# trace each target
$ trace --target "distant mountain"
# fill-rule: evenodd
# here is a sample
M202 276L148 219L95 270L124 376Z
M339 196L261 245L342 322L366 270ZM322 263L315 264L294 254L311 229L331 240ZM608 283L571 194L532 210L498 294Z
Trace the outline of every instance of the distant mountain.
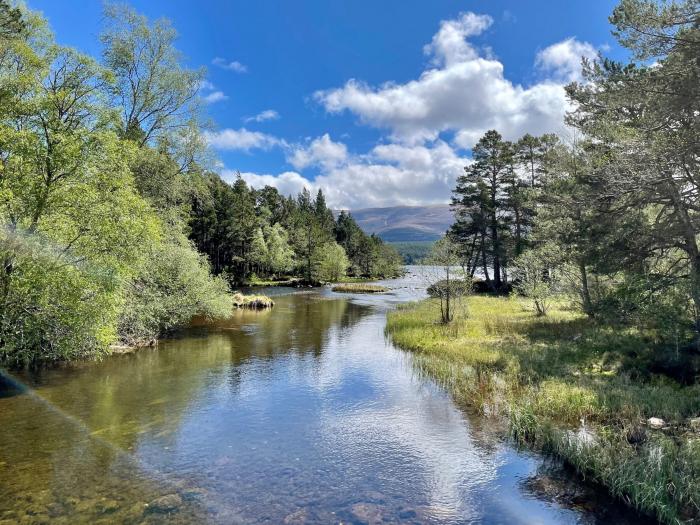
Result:
M453 215L448 205L419 206L402 206L382 208L369 208L349 211L362 229L367 233L375 233L384 240L390 242L401 242L434 241L441 237L454 221Z

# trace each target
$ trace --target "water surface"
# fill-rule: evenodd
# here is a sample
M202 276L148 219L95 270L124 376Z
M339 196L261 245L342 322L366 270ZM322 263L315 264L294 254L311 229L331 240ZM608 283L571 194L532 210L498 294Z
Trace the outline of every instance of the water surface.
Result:
M460 410L438 386L414 373L410 355L394 347L384 334L386 311L397 303L424 295L419 278L390 281L390 295L356 296L321 290L275 290L277 304L272 312L239 312L226 322L196 326L154 348L106 360L6 378L0 385L0 523L177 523L486 523L490 524L571 523L642 523L639 517L562 468L535 455L516 450L502 440L493 423Z

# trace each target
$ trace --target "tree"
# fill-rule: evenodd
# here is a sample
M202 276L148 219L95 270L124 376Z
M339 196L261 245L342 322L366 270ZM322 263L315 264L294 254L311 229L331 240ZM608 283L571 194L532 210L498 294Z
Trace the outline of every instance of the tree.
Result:
M268 253L268 257L267 264L273 274L276 275L287 273L293 268L294 262L294 253L289 244L287 231L278 223L275 223L267 229L266 234Z
M512 190L515 174L512 168L513 149L509 143L505 142L497 131L491 129L483 136L472 150L474 162L465 168L465 174L459 177L454 191L453 206L459 219L452 232L464 242L470 237L473 246L479 243L485 277L495 291L501 291L508 257L505 240L510 219L508 211L510 200L509 194ZM493 280L492 285L488 270L489 262L493 270Z
M516 281L515 288L517 292L533 301L537 314L543 316L547 314L552 298L562 291L559 270L562 265L563 258L557 246L552 243L546 243L526 251L514 260Z
M456 300L466 294L471 286L465 287L465 274L454 268L460 263L459 247L450 236L446 236L435 242L425 263L435 266L439 273L428 270L429 277L434 296L438 298L440 306L441 322L447 324L453 320L455 311L454 304Z
M157 20L151 26L146 18L124 4L106 4L104 13L106 25L100 37L104 49L103 53L105 65L113 72L116 78L115 94L117 106L122 112L121 131L124 137L131 139L141 146L160 138L163 134L187 128L196 111L196 97L204 75L203 70L193 71L182 67L180 54L174 46L177 34L166 19Z
M700 28L697 23L697 2L690 0L683 2L658 4L637 0L623 0L611 16L620 43L631 51L634 58L645 64L654 61L653 66L617 63L607 60L585 64L586 83L568 85L567 92L578 108L569 116L569 122L591 138L591 149L600 160L592 171L599 195L596 204L607 219L614 242L627 248L613 252L622 256L621 260L634 261L639 272L664 268L657 278L669 287L682 286L689 299L687 311L693 317L696 342L700 343L700 207L700 172L698 143L700 103L700 64L697 59L700 48ZM672 264L658 264L663 260L670 260Z
M27 31L27 23L23 18L21 10L17 7L13 7L8 0L0 0L0 41L4 40L8 40L21 37Z
M312 277L315 282L336 282L345 276L350 263L343 248L336 243L331 241L320 245L315 251Z

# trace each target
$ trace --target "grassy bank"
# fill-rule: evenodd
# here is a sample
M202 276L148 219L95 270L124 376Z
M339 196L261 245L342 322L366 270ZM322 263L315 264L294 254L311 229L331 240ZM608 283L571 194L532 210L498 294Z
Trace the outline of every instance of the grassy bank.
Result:
M560 305L546 317L537 317L520 299L472 297L461 306L460 315L448 326L438 324L439 306L432 300L405 305L389 315L387 331L399 346L416 352L416 367L445 386L457 400L487 415L508 418L513 437L520 442L563 458L587 476L592 477L632 505L668 523L695 523L700 513L700 435L696 418L700 413L700 385L683 386L669 378L647 373L651 351L649 338L635 330L598 324ZM662 418L665 423L663 429L652 429L647 420L651 417Z

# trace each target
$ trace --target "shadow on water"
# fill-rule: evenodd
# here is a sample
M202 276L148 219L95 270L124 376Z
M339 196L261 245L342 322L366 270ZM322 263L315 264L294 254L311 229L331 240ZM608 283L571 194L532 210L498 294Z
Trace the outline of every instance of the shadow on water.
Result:
M0 399L19 395L24 393L28 390L23 384L17 381L5 373L0 368Z
M413 285L402 283L387 299L340 296L326 290L277 296L273 312L238 311L229 319L213 323L199 322L156 347L94 363L66 366L0 382L0 519L15 523L341 523L605 523L594 508L611 506L610 501L584 493L574 498L552 497L548 487L579 483L571 474L545 471L541 458L516 451L500 440L500 430L484 419L465 414L434 383L418 378L409 355L393 347L384 337L385 311L394 303L415 296ZM617 523L640 523L634 515L622 513Z

